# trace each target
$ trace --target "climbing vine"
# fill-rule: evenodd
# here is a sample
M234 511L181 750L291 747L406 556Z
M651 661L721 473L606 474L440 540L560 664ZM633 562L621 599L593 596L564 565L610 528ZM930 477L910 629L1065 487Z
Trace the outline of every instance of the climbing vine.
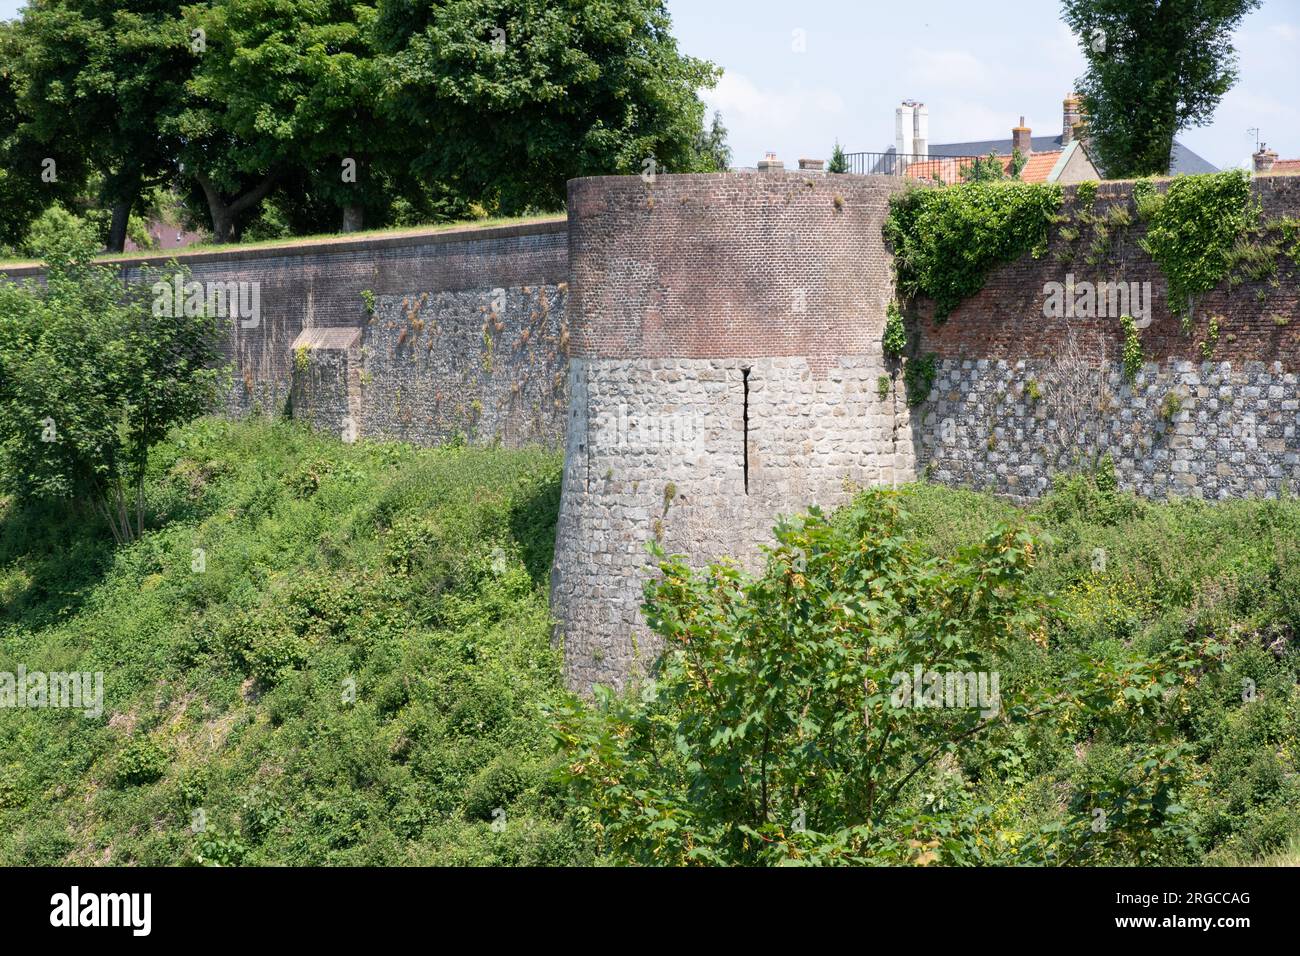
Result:
M904 385L908 405L915 407L926 401L932 389L937 369L937 356L931 353L924 356L913 357L907 361L904 370Z
M1121 316L1121 323L1124 339L1122 358L1125 380L1131 383L1135 380L1142 367L1144 360L1143 352L1133 317L1128 314Z
M1249 175L1240 169L1222 173L1175 178L1158 201L1144 188L1140 209L1144 210L1148 219L1147 233L1141 244L1157 263L1167 278L1171 308L1181 315L1185 330L1190 328L1196 297L1212 289L1229 274L1233 265L1233 249L1259 225L1259 202L1251 196Z
M916 188L893 197L883 234L893 249L899 289L906 296L924 295L935 302L936 318L945 318L966 298L981 289L991 268L1029 254L1038 257L1045 253L1050 224L1062 201L1061 186L1010 182L979 182L944 188Z
M884 354L890 358L900 358L906 349L908 338L901 310L896 302L891 301L887 307L886 314L886 322L882 342Z

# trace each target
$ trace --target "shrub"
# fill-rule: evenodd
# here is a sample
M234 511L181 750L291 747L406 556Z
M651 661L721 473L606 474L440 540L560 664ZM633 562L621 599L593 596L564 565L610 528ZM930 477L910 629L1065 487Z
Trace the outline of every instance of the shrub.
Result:
M912 522L894 494L873 490L827 521L817 510L779 525L762 574L751 579L726 563L696 573L677 559L660 557L661 578L647 586L646 619L667 647L654 680L625 695L599 694L593 706L572 698L555 716L576 803L590 812L604 850L618 861L660 864L1108 862L1178 858L1191 840L1177 800L1188 780L1188 747L1166 743L1192 668L1204 665L1206 649L1178 641L1161 655L1118 654L1051 660L1047 653L1053 601L1029 586L1045 544L1024 528L993 523L980 540L941 554L927 552L907 533ZM1027 817L1014 809L1025 776L1067 759L1052 749L1082 727L1123 727L1126 743L1073 788L1071 806ZM897 693L915 671L1002 672L995 716L969 707L912 707ZM1100 838L1091 831L1097 808L1103 808L1111 828Z
M147 739L142 739L129 744L118 757L115 774L117 784L124 787L151 783L161 778L165 773L169 763L168 754L158 745Z

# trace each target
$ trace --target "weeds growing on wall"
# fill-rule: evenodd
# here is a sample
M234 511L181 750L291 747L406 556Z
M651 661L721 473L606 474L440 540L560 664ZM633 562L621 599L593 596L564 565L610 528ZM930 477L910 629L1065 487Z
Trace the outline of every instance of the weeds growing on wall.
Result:
M891 301L888 305L886 311L886 322L883 335L882 344L885 356L896 359L902 356L906 350L908 341L907 333L901 310L897 302Z
M977 182L941 188L914 188L894 197L882 232L894 251L898 288L904 296L924 296L934 301L936 318L945 318L966 298L981 289L991 268L1025 255L1042 256L1051 226L1068 246L1057 253L1062 262L1072 262L1081 250L1089 267L1100 267L1111 254L1116 241L1138 220L1147 226L1139 245L1152 257L1168 280L1170 304L1190 334L1196 299L1226 279L1234 285L1247 281L1277 283L1284 255L1300 266L1300 217L1285 217L1262 222L1260 201L1252 195L1249 175L1240 169L1222 173L1175 177L1162 194L1152 179L1137 180L1131 188L1136 217L1126 204L1112 204L1103 212L1097 212L1098 182L1088 181L1075 186L1070 209L1062 212L1063 194L1059 185ZM1087 238L1086 250L1075 248Z
M890 212L884 224L884 237L893 249L899 289L907 297L922 295L934 300L937 318L945 318L967 297L981 289L991 268L1026 255L1041 256L1045 251L1051 220L1063 201L1060 186L1014 182L979 182L944 188L913 188L892 198Z
M1135 380L1143 365L1145 360L1140 340L1133 317L1128 314L1121 316L1121 324L1124 340L1122 350L1122 363L1125 380L1131 383Z
M1190 330L1196 298L1214 287L1228 275L1233 263L1233 250L1258 225L1260 213L1259 202L1251 196L1249 175L1239 169L1216 174L1176 177L1159 200L1144 190L1140 211L1145 207L1148 233L1140 243L1160 267L1167 280L1171 308L1182 317L1184 328Z
M906 398L909 405L915 407L926 401L932 389L937 369L937 358L935 354L930 353L923 356L914 356L907 360L904 369L904 382Z

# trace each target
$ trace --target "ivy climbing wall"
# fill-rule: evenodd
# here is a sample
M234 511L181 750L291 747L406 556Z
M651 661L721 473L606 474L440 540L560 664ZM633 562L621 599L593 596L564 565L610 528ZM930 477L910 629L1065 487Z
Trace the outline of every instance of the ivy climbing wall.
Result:
M918 473L935 481L987 490L1027 502L1048 490L1052 474L1111 456L1121 487L1152 498L1270 496L1300 490L1300 264L1296 260L1300 220L1300 177L1256 177L1250 184L1250 222L1264 227L1187 243L1187 254L1196 266L1215 240L1230 252L1207 274L1205 287L1181 309L1167 273L1178 271L1152 257L1143 243L1157 218L1143 218L1130 183L1102 183L1093 197L1068 186L1044 248L990 269L981 288L939 321L932 303L921 295L910 304L911 357L933 363L933 379L911 414ZM1077 291L1085 283L1149 284L1150 320L1126 338L1117 308L1077 309L1074 315L1045 315L1050 285L1069 281ZM1174 237L1194 231L1175 222L1169 231Z

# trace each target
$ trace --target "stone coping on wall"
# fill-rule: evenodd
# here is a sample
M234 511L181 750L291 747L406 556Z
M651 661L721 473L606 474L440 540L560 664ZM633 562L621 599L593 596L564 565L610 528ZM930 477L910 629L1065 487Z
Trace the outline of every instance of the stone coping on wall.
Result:
M98 260L98 264L126 268L163 264L173 261L192 263L220 262L227 260L251 260L314 254L319 252L348 253L370 250L493 240L562 232L568 229L568 217L560 216L533 221L485 227L472 225L439 230L412 231L361 237L339 236L264 245L233 246L215 250L170 250L166 252ZM14 278L43 274L46 265L38 262L0 264L0 275Z

